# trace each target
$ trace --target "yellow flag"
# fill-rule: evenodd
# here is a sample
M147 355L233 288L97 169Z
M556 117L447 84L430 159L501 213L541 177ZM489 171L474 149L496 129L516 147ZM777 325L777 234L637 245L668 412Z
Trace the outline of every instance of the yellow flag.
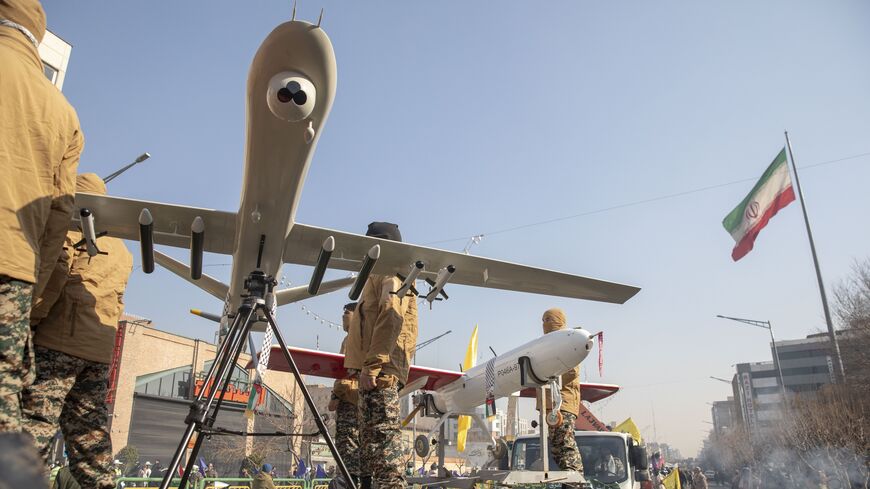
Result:
M476 325L470 338L463 365L463 370L466 371L474 367L476 363L477 353L477 343L478 326ZM457 450L462 453L465 449L465 445L468 430L471 426L472 420L470 416L462 416L458 417L457 444Z
M639 444L642 443L642 438L640 434L639 430L636 425L631 418L628 418L613 429L613 431L618 432L626 433L631 435L634 440Z
M667 489L681 489L681 485L679 477L679 468L674 468L662 481L663 486Z

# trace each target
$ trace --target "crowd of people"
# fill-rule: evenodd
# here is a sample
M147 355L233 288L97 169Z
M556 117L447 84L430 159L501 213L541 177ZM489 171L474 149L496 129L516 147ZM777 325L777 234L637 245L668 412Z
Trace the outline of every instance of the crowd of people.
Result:
M682 489L708 489L708 480L706 474L702 471L701 467L695 467L692 469L685 469L677 467L672 468L665 466L659 467L655 467L651 468L653 483L655 489L666 489L669 487L676 487L676 484L669 484L668 479L678 479L679 485Z
M304 461L293 467L285 473L281 473L278 468L269 463L265 463L256 467L246 458L241 464L237 475L224 475L223 477L232 480L234 486L255 489L273 488L275 479L301 479L307 481L318 479L331 479L335 474L335 466L324 468L321 464L314 467L306 467ZM160 461L126 464L116 458L112 465L112 474L115 486L119 488L150 487L158 480L162 479L168 469ZM72 476L67 460L55 460L50 466L49 486L53 489L77 489L81 487ZM216 487L220 484L211 484L211 480L221 480L221 476L213 463L193 464L188 487L196 487L201 481L206 480L206 487Z

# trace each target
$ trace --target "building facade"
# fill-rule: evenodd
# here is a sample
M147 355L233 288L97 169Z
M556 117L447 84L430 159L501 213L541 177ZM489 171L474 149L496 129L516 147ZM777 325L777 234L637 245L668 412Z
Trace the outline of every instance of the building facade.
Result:
M732 386L739 408L737 412L740 422L753 434L758 433L774 425L776 421L780 419L782 404L782 393L779 385L777 371L773 362L756 362L736 364L736 373L732 380Z
M68 43L50 31L46 31L45 35L38 48L39 53L42 61L45 75L60 91L62 89L71 54L72 46Z
M158 330L146 320L126 315L121 321L116 339L114 359L110 369L108 404L110 415L110 431L114 453L127 446L137 448L141 463L159 460L165 464L172 456L180 441L191 401L199 394L212 388L203 379L215 358L216 346L210 343ZM232 373L229 386L223 393L223 404L214 426L237 433L211 437L204 442L200 455L206 463L214 463L220 475L237 475L242 461L247 455L256 454L264 457L284 474L294 466L301 449L301 438L240 436L246 432L269 433L280 432L299 432L306 413L304 400L291 373L266 371L261 395L253 388L254 372L247 369L251 356L242 354ZM246 416L245 409L252 395L258 403L251 418Z
M778 357L782 370L783 382L789 394L800 394L804 395L816 392L824 385L836 382L836 376L835 363L827 334L808 335L805 339L778 341L776 342Z
M733 400L733 424L742 424L754 435L762 434L767 429L773 426L781 418L785 402L790 402L796 396L812 396L826 385L836 382L835 361L827 334L812 334L803 339L775 341L776 349L771 343L771 353L774 361L737 364L735 374L732 380ZM724 426L725 401L714 402L713 417L714 426L721 421ZM782 382L780 380L780 374L778 366L781 370Z
M721 435L732 428L733 428L736 421L736 415L735 410L736 405L734 397L730 396L724 401L717 401L712 404L711 412L714 430L717 435Z

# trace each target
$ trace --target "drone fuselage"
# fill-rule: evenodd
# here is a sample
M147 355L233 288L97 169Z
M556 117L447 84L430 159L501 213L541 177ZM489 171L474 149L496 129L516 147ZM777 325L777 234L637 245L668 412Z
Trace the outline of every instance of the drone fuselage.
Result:
M247 84L245 161L231 277L225 312L236 310L240 303L245 277L256 268L267 275L277 277L283 264L285 241L294 224L297 206L313 154L334 100L337 76L336 62L331 42L321 28L303 21L290 21L277 26L262 43L251 64Z

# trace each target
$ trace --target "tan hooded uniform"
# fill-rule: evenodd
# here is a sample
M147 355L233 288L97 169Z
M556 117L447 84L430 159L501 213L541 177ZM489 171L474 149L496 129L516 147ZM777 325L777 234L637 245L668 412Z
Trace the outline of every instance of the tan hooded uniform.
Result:
M406 383L418 333L418 313L415 297L408 295L402 300L392 293L400 288L402 282L396 277L371 275L365 284L352 320L346 342L345 367L359 371L361 375L377 378L378 387Z
M560 391L562 402L559 410L563 420L558 426L549 426L549 436L553 458L562 470L571 470L583 473L582 461L574 435L574 428L579 411L580 401L579 366L563 374L561 378L562 385ZM561 309L553 308L544 312L542 319L543 330L544 334L565 329L567 324L565 313ZM552 407L552 397L548 392L546 398L548 409ZM536 409L542 409L539 402Z
M350 327L346 343L345 367L360 373L359 401L361 458L360 464L372 477L361 476L361 487L366 489L376 480L380 489L405 489L404 457L400 426L400 411L398 391L407 381L412 356L417 342L418 322L416 297L410 293L400 300L394 293L402 284L397 277L372 274L367 280L362 290ZM380 238L402 241L397 225L388 223L371 223L367 235ZM372 384L369 390L366 384Z
M62 253L46 286L43 296L37 300L33 313L37 375L35 383L23 392L24 429L33 435L44 457L48 457L53 436L60 426L68 448L71 472L82 487L113 488L111 443L107 428L108 416L106 403L107 384L118 322L123 311L123 296L132 267L132 257L121 239L109 237L98 238L97 246L102 253L90 258L84 248L73 248L83 238L80 232L69 232ZM105 195L105 185L96 174L83 174L78 176L77 191Z
M0 0L0 251L0 382L0 432L20 432L20 392L33 378L29 323L30 307L38 279L49 275L59 252L73 212L74 177L84 141L76 114L63 95L46 78L37 48L45 33L46 21L41 5L36 0Z

